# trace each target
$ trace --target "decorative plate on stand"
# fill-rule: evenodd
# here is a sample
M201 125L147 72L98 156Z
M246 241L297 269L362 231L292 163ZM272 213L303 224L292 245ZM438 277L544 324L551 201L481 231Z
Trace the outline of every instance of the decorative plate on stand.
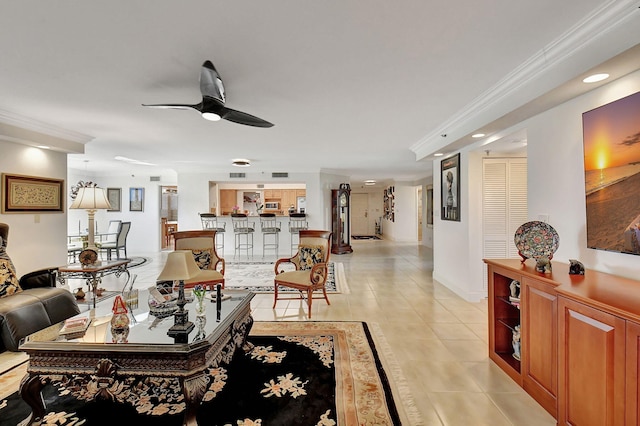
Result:
M547 223L539 221L531 221L520 226L516 231L514 237L514 241L520 255L524 261L529 258L533 258L537 259L543 257L547 257L550 261L557 250L559 246L559 237L555 229Z

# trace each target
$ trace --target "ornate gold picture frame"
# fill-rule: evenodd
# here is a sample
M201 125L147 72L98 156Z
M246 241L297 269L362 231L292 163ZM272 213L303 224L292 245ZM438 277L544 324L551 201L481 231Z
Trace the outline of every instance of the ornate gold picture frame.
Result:
M31 176L2 173L2 198L1 213L31 213L64 212L64 180Z

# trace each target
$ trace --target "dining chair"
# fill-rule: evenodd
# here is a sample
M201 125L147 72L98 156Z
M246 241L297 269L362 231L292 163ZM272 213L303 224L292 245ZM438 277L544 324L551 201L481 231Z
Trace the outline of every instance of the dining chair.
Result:
M100 251L102 252L106 251L107 255L107 260L112 260L112 252L115 251L117 259L121 259L120 252L122 250L124 254L124 258L127 258L127 252L126 245L128 234L130 230L131 226L131 222L120 222L118 228L117 235L115 241L107 241L100 244Z
M310 320L312 313L312 300L322 298L330 305L325 286L328 276L328 270L327 266L329 262L332 232L321 230L299 230L300 242L296 254L290 258L283 258L276 261L274 268L275 275L274 282L274 303L273 308L275 309L278 300L306 299L308 308L308 316ZM279 288L284 287L298 290L300 297L280 297ZM296 270L285 270L282 266L286 264L292 264ZM322 291L322 297L312 295L317 291Z

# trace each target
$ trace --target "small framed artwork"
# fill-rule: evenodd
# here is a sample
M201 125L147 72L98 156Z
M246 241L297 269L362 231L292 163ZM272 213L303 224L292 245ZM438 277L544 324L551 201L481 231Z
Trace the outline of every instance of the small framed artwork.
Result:
M22 175L17 175L2 173L2 203L0 211L3 213L31 213L64 212L64 180Z
M459 153L454 156L441 161L441 219L451 221L460 221L460 169L459 165L460 161L460 155Z
M109 212L121 212L121 188L107 188L107 197L110 204L112 208L107 210Z
M144 188L129 188L129 210L133 212L137 211L142 213L144 205Z

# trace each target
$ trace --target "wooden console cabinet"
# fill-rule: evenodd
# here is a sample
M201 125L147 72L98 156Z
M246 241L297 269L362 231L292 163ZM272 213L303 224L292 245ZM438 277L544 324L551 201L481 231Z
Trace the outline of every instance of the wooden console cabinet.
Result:
M518 259L487 260L489 278L489 357L557 419L559 425L640 425L640 393L638 383L640 368L640 282L588 269L584 275L569 275L567 263L553 262L552 274L537 273L533 259L523 263ZM513 359L512 330L519 321L521 328L521 361ZM509 300L509 286L512 280L520 281L520 312Z
M527 275L526 268L519 268L520 260L514 260L500 266L488 260L489 282L489 356L498 365L550 413L555 417L557 406L556 402L557 384L557 327L556 323L557 299L554 290L555 285L547 280ZM520 301L518 309L509 299L510 285L513 280L520 282ZM520 325L520 360L514 359L513 338L513 331L516 325Z

